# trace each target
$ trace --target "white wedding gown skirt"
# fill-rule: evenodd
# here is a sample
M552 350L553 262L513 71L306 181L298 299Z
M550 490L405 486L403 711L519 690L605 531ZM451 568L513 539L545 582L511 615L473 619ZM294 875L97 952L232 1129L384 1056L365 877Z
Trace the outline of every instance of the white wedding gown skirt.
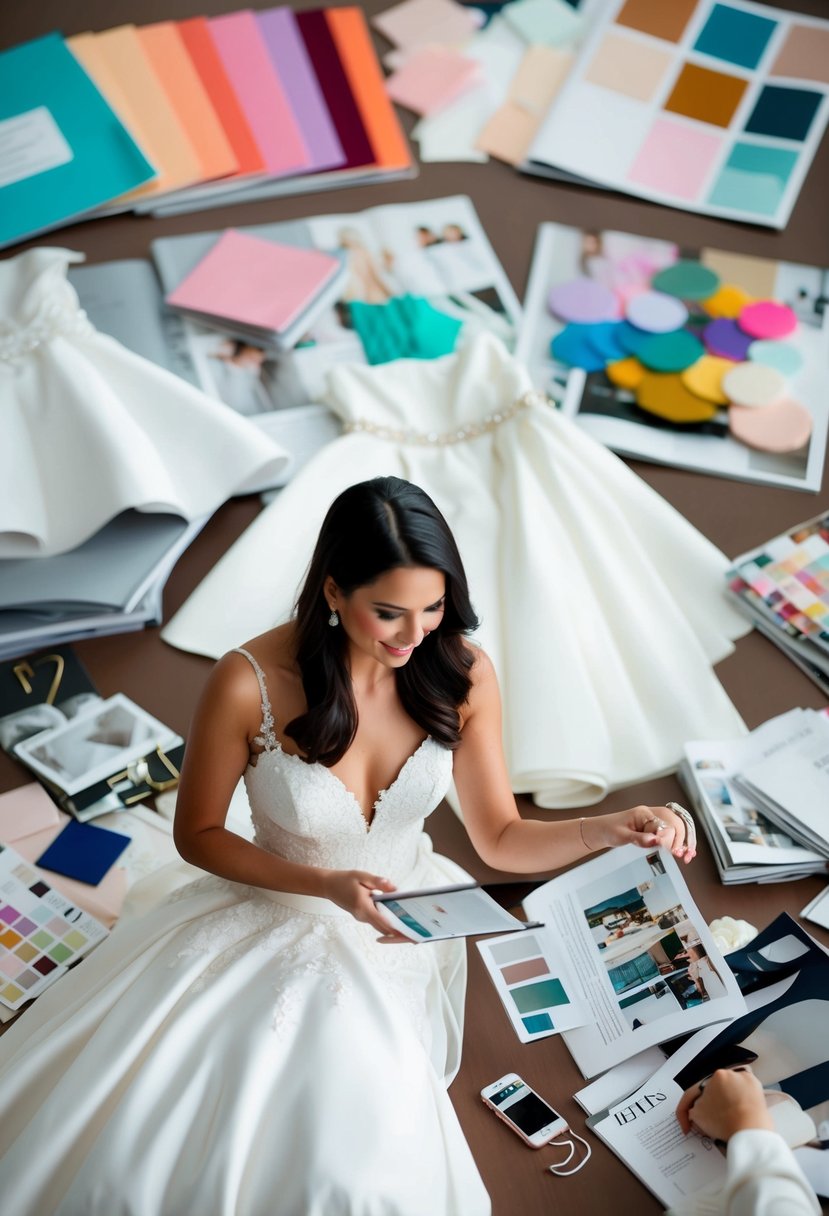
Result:
M39 247L0 262L0 558L56 555L76 547L127 508L179 514L190 521L214 512L229 496L269 484L287 467L291 457L254 425L173 374L126 349L118 341L95 330L79 306L77 294L66 278L68 264L83 260L82 255L60 248Z
M494 661L502 690L505 749L513 790L530 794L545 809L597 803L609 790L673 770L688 739L736 737L746 729L711 668L749 627L724 597L726 557L622 462L531 391L528 373L488 334L441 359L338 368L330 376L328 402L350 431L321 450L227 552L161 634L173 646L214 656L288 618L325 513L334 496L351 484L381 474L399 475L420 485L434 498L456 535L481 625L477 638Z
M466 959L464 942L378 946L375 932L325 900L272 894L208 876L187 884L142 917L120 924L105 942L36 1001L0 1039L0 1203L4 1216L487 1216L489 1201L446 1091L460 1061ZM298 862L341 868L366 868L391 877L401 889L466 880L456 865L433 854L422 819L442 798L451 776L451 754L428 738L407 762L393 785L379 797L370 829L357 802L331 771L284 753L263 724L265 751L245 775L258 844Z

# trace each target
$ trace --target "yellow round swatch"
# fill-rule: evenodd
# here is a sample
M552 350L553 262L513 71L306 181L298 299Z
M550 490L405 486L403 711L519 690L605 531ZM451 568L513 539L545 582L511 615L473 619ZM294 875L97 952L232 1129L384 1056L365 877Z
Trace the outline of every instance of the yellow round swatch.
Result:
M705 355L679 374L687 390L707 401L720 405L726 404L729 400L722 388L722 377L736 365L733 361L717 356Z
M702 302L702 306L707 314L716 318L720 317L733 319L737 317L745 306L754 300L741 286L733 284L721 284L717 291L710 297Z
M675 423L693 423L707 421L717 413L717 406L693 394L684 384L680 374L671 373L665 374L647 372L636 390L636 401L641 408L662 418Z
M608 364L605 369L605 373L612 383L618 387L633 390L637 388L646 373L645 368L637 358L631 356Z

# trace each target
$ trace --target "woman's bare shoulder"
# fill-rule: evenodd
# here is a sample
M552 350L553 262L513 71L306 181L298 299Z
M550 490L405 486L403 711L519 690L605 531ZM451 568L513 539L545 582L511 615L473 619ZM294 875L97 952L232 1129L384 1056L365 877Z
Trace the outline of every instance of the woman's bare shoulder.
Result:
M472 660L469 674L472 682L473 689L494 680L497 681L494 665L489 655L484 649L472 641L465 639L465 647Z

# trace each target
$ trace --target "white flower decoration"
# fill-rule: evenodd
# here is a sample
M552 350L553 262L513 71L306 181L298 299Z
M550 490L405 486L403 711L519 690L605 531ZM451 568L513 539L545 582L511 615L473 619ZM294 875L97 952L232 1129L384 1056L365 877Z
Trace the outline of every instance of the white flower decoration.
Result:
M758 931L756 927L744 920L735 919L729 916L725 916L711 920L709 927L716 945L725 954L745 946L757 935Z

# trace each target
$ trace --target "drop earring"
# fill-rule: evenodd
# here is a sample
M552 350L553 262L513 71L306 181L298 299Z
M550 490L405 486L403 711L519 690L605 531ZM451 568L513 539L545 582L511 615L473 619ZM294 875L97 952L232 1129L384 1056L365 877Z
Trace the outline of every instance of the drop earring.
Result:
M328 621L329 626L334 627L339 626L339 616L336 609L332 608Z

